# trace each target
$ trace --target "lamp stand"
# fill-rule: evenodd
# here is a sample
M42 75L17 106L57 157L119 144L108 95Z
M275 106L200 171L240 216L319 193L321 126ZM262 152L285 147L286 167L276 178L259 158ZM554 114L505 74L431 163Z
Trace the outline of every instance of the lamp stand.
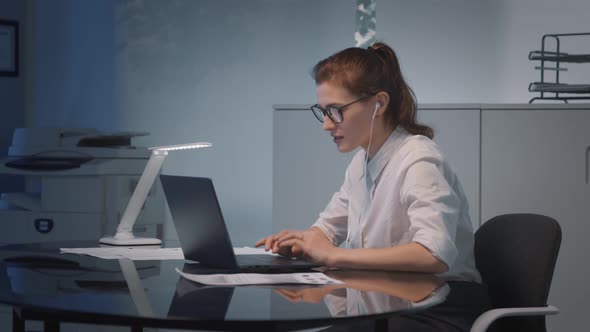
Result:
M158 150L153 150L151 155L126 208L117 229L117 233L113 236L102 237L98 243L104 244L120 246L153 245L160 245L162 240L155 238L140 238L133 235L132 229L137 217L158 174L164 160L169 152Z

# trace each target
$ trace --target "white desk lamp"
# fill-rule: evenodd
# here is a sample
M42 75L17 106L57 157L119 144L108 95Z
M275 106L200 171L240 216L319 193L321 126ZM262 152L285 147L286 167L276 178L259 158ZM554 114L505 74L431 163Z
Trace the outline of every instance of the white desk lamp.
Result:
M117 229L117 233L113 236L102 237L98 243L113 245L125 246L144 245L160 245L162 240L155 238L141 238L133 236L132 229L138 215L155 180L158 174L162 164L169 151L209 147L213 144L205 142L194 143L155 147L151 147L152 153L134 191L125 210Z

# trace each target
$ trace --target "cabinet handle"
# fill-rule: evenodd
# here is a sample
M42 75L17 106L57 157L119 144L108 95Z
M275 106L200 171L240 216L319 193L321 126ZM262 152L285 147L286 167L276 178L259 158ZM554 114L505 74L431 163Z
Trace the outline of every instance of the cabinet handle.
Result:
M586 184L590 184L590 146L588 146L586 150L586 169L585 167L586 175L585 173L586 177L585 180Z

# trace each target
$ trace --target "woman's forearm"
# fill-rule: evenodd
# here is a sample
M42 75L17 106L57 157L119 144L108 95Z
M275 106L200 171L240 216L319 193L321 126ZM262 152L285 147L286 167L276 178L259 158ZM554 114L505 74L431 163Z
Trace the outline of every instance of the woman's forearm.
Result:
M436 258L431 252L419 243L413 242L412 243L385 248L364 248L352 249L336 248L329 257L326 263L330 266L345 268L386 270L393 271L404 271L434 273L444 273L448 268L445 263Z

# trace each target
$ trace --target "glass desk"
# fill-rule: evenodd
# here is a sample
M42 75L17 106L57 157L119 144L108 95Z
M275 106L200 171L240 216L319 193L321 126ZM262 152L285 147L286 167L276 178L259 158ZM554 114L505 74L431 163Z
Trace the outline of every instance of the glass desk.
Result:
M454 288L437 276L425 274L343 270L330 270L325 273L342 281L343 285L308 286L304 285L286 285L219 287L204 286L184 279L174 269L178 267L190 272L191 264L183 260L150 261L104 260L86 256L59 253L59 247L96 246L96 243L68 242L5 246L0 248L0 302L13 306L13 331L24 331L25 320L42 320L46 331L59 331L60 322L129 326L132 331L141 331L143 327L164 327L178 329L230 330L290 330L370 321L375 330L387 330L389 321L398 314L409 318L434 306L442 307Z

